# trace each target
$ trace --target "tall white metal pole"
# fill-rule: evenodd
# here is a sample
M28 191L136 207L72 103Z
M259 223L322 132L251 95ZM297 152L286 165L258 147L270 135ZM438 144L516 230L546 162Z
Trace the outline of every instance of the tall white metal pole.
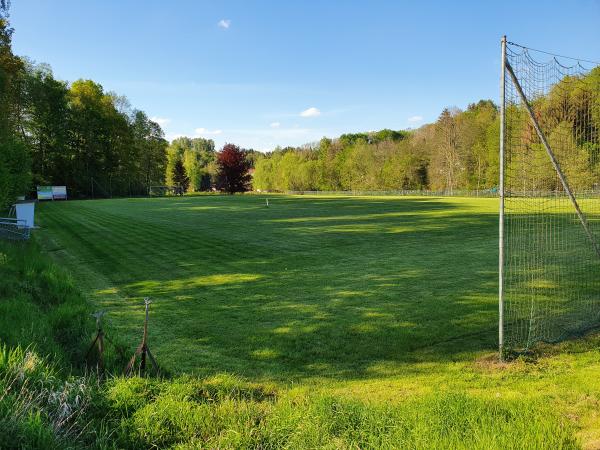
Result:
M505 159L504 149L505 141L505 90L506 68L506 36L503 36L501 42L501 67L500 90L500 132L499 153L499 191L500 195L499 216L499 357L501 361L504 356L504 258L504 213L505 191L504 181Z

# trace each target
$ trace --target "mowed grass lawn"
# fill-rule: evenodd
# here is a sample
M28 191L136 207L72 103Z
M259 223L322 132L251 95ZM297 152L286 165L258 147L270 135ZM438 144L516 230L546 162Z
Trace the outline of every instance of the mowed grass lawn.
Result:
M144 297L151 297L150 347L161 365L172 372L191 372L203 376L229 372L257 382L268 382L283 388L304 389L354 397L371 402L386 402L443 391L462 392L483 397L524 401L530 399L550 404L576 424L585 443L600 438L597 413L600 396L600 356L597 336L547 349L534 360L501 365L494 362L497 339L497 199L414 197L270 196L267 209L264 196L249 195L55 202L39 204L41 230L36 232L47 250L69 270L97 308L109 311L107 333L119 336L133 350L141 337Z
M132 339L140 336L143 296L152 297L151 339L155 354L166 367L175 371L230 371L248 376L281 380L321 377L347 379L374 377L403 370L408 363L473 358L473 352L492 351L496 344L496 268L497 262L496 201L425 198L339 197L271 197L268 209L263 198L255 196L200 196L179 198L92 201L41 204L43 230L57 241L51 252L64 255L90 288L99 307L106 307L118 332Z

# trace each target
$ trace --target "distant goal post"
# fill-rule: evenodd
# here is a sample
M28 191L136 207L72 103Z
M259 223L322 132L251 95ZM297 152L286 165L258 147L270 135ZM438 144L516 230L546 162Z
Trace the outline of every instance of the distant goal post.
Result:
M184 190L182 186L153 185L148 187L148 197L161 197L169 195L184 195Z

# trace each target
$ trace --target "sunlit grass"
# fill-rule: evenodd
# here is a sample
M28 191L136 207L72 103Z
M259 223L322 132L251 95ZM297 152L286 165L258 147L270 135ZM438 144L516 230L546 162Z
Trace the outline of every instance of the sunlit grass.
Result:
M305 197L273 197L267 209L262 197L199 197L175 199L97 201L42 205L43 236L56 247L53 254L72 268L98 306L108 308L113 325L128 337L138 335L142 296L152 296L152 333L155 351L169 369L208 373L231 371L247 376L284 382L314 377L359 378L372 361L386 360L401 369L416 348L465 334L481 333L467 351L493 351L495 302L494 199L379 198ZM447 326L452 319L468 313L487 317L487 324ZM253 352L261 348L274 348L279 356L257 366ZM327 371L315 374L315 363L325 363ZM478 301L461 304L463 298L475 295ZM288 329L284 338L275 330ZM371 320L365 313L381 315ZM186 341L195 351L185 350Z
M518 361L509 365L497 365L493 358L497 343L497 199L412 197L271 196L266 209L264 196L198 196L175 199L136 199L41 204L39 236L57 261L69 268L96 307L108 309L109 331L117 334L134 348L140 338L143 318L142 297L151 296L150 346L161 364L171 371L193 373L206 377L229 372L256 382L275 384L279 389L332 395L377 405L400 404L407 398L431 406L432 398L464 393L485 403L474 403L476 408L522 401L527 412L533 405L550 404L557 414L579 429L585 442L600 438L600 425L592 405L600 400L600 354L595 349L596 338L565 345L530 362Z

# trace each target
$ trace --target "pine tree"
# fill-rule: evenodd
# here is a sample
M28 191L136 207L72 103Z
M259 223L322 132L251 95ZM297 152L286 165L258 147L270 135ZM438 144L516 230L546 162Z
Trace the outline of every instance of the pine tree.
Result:
M182 159L178 159L175 163L173 170L172 178L175 184L180 187L183 193L188 190L189 184L189 179L186 172Z

